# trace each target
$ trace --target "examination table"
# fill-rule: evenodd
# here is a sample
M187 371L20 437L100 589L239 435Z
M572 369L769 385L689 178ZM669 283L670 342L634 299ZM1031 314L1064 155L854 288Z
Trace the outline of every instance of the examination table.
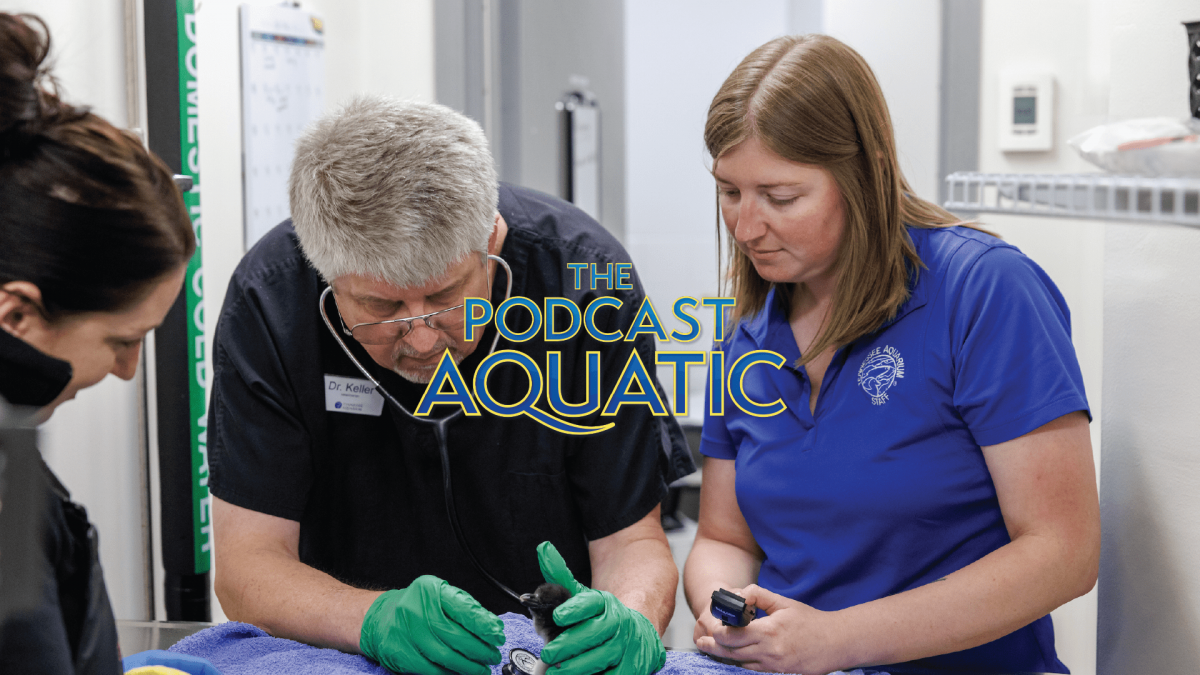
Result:
M361 656L347 654L333 649L322 649L289 640L272 637L257 627L237 622L218 624L120 621L118 626L122 649L125 655L149 649L161 649L201 657L210 661L225 675L392 675L390 671ZM697 652L668 651L666 664L658 675L748 675L751 671L718 663ZM510 649L521 648L540 655L542 644L527 616L507 613L501 616L505 626L506 642L501 648L503 663L507 663ZM872 675L878 671L856 670L848 675ZM500 675L501 665L492 666L492 675Z

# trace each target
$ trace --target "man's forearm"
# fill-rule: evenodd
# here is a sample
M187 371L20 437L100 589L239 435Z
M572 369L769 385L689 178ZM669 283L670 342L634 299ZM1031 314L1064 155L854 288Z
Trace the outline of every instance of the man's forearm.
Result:
M227 617L256 625L276 636L353 653L359 653L359 635L365 614L380 593L353 588L301 562L298 557L299 523L236 506L214 496L213 503L215 546L215 590Z
M664 539L650 538L630 542L616 550L593 566L593 588L613 593L623 604L641 613L651 621L661 636L665 631L674 611L678 571L672 558L669 546Z
M364 615L381 592L357 589L342 583L330 576L284 554L267 551L256 551L242 555L238 561L224 561L217 574L217 593L228 618L257 625L274 636L291 639L317 646L333 648L350 653L359 653L359 635Z

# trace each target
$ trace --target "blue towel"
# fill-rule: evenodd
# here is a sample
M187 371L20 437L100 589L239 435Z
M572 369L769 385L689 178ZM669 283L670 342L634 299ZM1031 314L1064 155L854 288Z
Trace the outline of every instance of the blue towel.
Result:
M234 622L229 622L201 631L178 642L169 651L206 658L218 667L223 675L342 675L357 674L390 675L391 671L362 656L348 654L335 650L318 648L282 638L274 638L255 626ZM666 663L658 675L749 675L750 671L716 662L697 652L668 651ZM509 651L515 648L522 648L540 656L542 645L529 617L507 612L500 617L505 623L506 643L501 647L502 661L507 664ZM847 675L866 675L875 671L856 670ZM492 666L492 675L500 675L501 666Z
M202 631L185 638L171 647L169 651L202 657L214 664L223 675L286 675L317 674L344 675L369 673L373 675L392 675L389 670L359 655L352 655L331 649L322 649L290 640L272 637L257 627L239 622L227 622Z

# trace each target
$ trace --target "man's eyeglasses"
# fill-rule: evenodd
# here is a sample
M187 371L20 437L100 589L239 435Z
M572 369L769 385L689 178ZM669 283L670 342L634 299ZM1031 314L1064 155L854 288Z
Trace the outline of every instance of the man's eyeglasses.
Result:
M360 344L369 345L391 344L407 336L418 321L422 321L430 328L437 331L450 332L461 330L465 322L465 302L452 307L418 316L374 322L361 323L347 327L339 310L339 319L344 334L357 340ZM488 255L484 258L485 268L485 278L487 278L486 262L491 259L504 269L506 276L505 301L512 295L512 274L508 264L500 256ZM325 295L333 289L328 287L321 297L322 313ZM495 349L495 339L491 348Z
M374 322L362 323L347 328L343 319L341 328L345 334L352 337L362 344L374 345L391 344L407 336L412 330L416 322L422 321L430 328L436 331L449 332L461 329L464 324L465 314L464 310L465 304L460 304L452 307L418 316Z

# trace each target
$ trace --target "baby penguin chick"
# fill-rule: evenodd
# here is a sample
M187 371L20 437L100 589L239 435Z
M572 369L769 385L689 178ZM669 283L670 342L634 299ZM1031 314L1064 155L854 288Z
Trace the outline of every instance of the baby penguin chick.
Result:
M528 609L536 632L547 644L563 632L564 628L557 625L553 619L553 613L556 608L568 600L571 596L570 592L561 585L553 583L543 583L532 593L523 594L520 598L521 604Z

